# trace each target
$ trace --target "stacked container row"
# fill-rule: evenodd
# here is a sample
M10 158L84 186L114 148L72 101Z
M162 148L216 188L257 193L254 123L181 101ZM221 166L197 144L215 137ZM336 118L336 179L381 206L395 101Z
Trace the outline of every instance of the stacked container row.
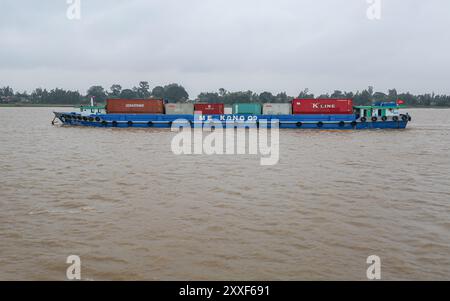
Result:
M266 103L263 107L258 103L242 103L234 104L232 108L227 107L223 104L202 104L180 103L173 103L164 105L163 99L108 99L106 109L108 114L155 114L182 115L191 115L195 112L199 112L205 115L240 114L259 115L280 115L303 114L353 114L353 103L352 99L293 99L292 104L286 103Z

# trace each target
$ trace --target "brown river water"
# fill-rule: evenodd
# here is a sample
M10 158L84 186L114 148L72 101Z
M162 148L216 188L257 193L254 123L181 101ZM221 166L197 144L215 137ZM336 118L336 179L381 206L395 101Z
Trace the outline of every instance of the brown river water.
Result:
M366 280L367 256L378 255L382 262L382 280L450 280L450 110L410 109L414 121L407 130L325 131L280 130L280 163L274 166L260 166L260 156L175 156L170 149L171 141L175 134L167 130L86 128L50 126L53 108L0 108L0 280L66 280L67 256L80 255L82 279L89 280Z

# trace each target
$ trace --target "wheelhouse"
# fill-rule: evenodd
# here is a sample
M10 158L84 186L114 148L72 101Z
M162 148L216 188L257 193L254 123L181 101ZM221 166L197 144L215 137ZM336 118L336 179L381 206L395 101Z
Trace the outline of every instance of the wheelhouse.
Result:
M395 103L382 103L377 105L369 106L354 106L354 112L358 119L369 120L375 121L380 119L385 121L389 119L398 119L401 115L399 110L400 106Z
M104 106L80 106L79 108L82 115L100 114L106 114L106 107Z

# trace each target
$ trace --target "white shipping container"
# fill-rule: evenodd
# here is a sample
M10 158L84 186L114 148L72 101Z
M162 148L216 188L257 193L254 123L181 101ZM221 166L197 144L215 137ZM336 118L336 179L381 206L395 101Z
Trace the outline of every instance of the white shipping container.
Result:
M168 103L170 104L165 104L165 111L167 115L193 115L194 113L194 105L191 103Z
M267 103L263 105L263 115L291 115L292 113L292 104L290 103Z
M231 107L225 107L224 110L224 114L233 114L233 108Z

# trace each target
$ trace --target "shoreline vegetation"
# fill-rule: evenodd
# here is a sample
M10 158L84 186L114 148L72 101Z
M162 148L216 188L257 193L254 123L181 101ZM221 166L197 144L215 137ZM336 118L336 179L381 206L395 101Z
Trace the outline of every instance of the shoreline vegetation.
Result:
M221 103L228 105L235 103L286 103L291 101L295 98L352 98L355 105L370 105L376 102L394 102L401 99L406 107L415 108L450 108L450 95L441 95L433 93L414 95L408 92L400 93L395 89L391 89L386 92L376 92L372 86L357 92L348 92L336 90L332 93L320 94L312 94L309 89L302 90L298 95L290 96L283 92L275 94L269 92L255 93L249 90L245 91L230 92L223 88L215 92L203 92L194 98L190 98L188 93L183 86L175 83L164 86L158 86L151 88L149 82L141 81L137 86L130 88L123 88L118 84L114 84L108 90L101 86L91 86L84 95L76 90L68 90L57 88L49 90L41 88L36 88L30 94L26 91L19 92L8 86L0 87L0 107L74 107L82 105L89 105L91 97L94 97L96 105L103 105L108 98L125 98L129 99L150 98L164 99L167 103L182 102Z

